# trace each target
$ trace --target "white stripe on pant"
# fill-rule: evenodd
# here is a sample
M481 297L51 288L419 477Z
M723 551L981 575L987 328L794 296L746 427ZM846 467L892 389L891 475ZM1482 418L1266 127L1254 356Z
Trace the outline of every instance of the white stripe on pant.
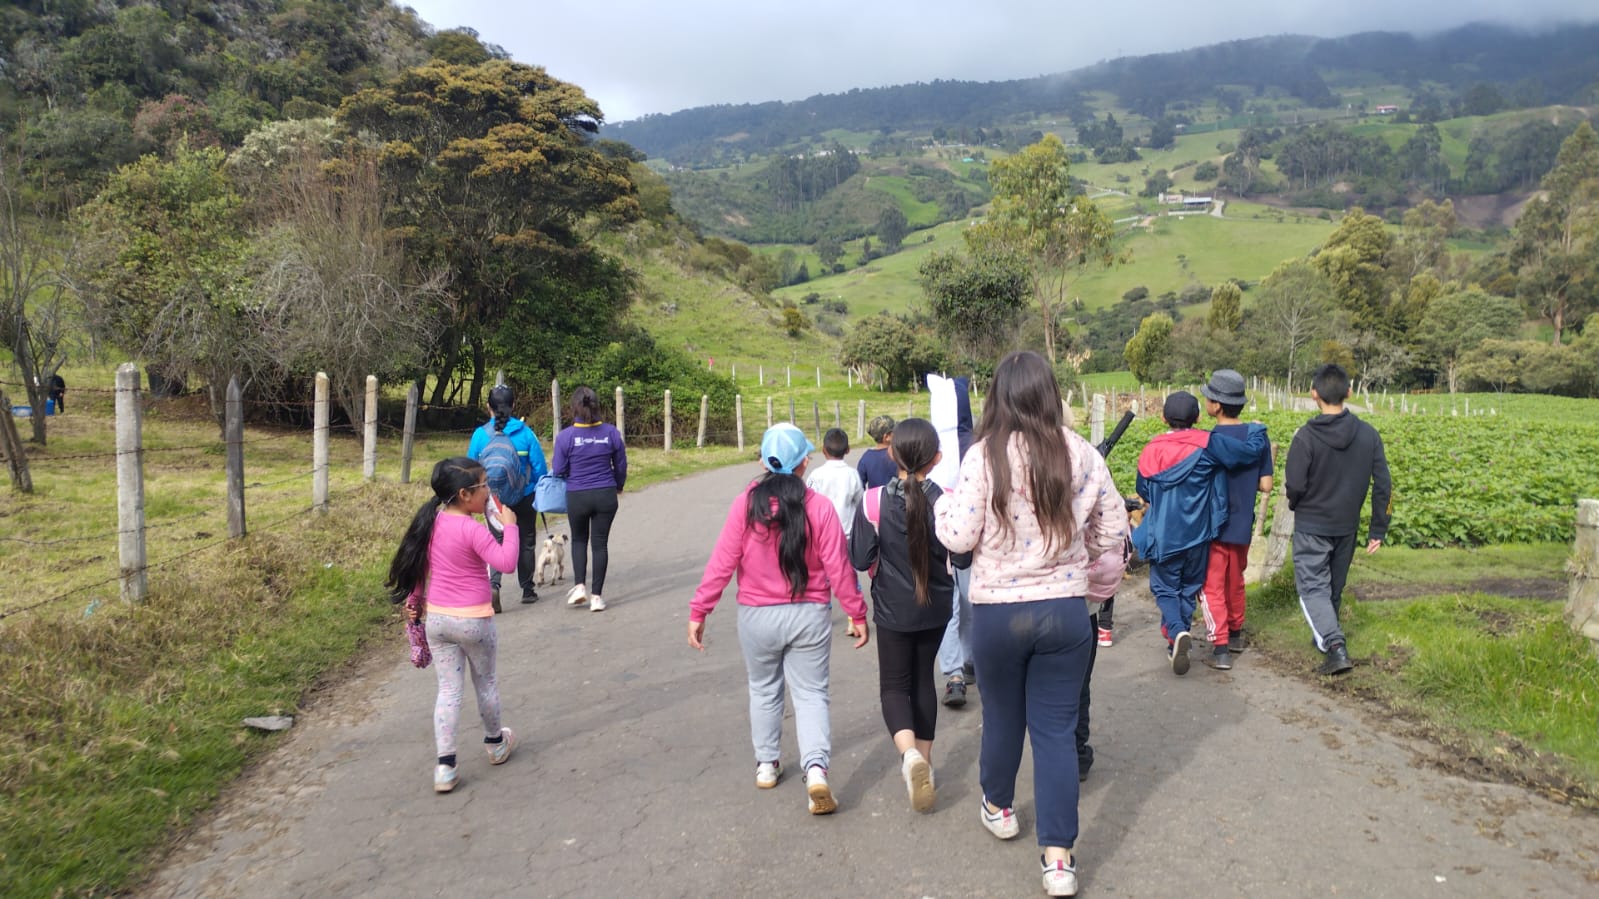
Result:
M797 739L803 769L816 764L827 768L830 758L829 672L831 636L829 604L798 602L772 606L738 606L738 633L748 672L750 703L751 736L757 762L779 761L785 682L793 698Z

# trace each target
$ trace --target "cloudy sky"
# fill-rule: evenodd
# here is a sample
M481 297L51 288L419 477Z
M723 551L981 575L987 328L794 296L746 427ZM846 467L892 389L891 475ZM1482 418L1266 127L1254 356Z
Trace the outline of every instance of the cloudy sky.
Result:
M1335 36L1367 30L1436 30L1478 20L1541 28L1563 21L1599 19L1599 5L1592 0L1265 0L1123 0L1069 4L1056 0L813 0L785 4L769 0L583 0L400 0L437 28L471 27L521 61L544 66L554 76L578 84L600 103L609 122L708 104L800 99L814 94L937 79L1000 80L1060 72L1114 57L1177 50L1226 40L1289 33Z

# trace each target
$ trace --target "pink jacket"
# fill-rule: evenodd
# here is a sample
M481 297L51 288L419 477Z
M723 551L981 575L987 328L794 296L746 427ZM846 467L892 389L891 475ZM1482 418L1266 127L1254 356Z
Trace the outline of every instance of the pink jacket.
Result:
M428 576L413 592L412 596L425 589L425 600L430 608L466 608L489 603L492 599L490 582L484 568L485 563L504 573L515 572L519 551L519 528L515 524L504 527L503 542L497 543L487 526L473 516L439 513L436 519L428 551Z
M741 605L768 606L800 601L827 605L830 601L829 591L838 596L840 605L853 622L864 622L868 613L848 556L841 523L830 500L815 491L807 489L805 503L809 537L806 550L806 566L811 575L802 597L794 599L778 558L775 532L747 526L747 510L752 483L733 501L715 547L690 606L690 620L703 622L719 601L731 577L738 574L737 601Z
M1104 598L1113 571L1119 576L1128 521L1123 499L1114 486L1104 460L1090 443L1069 428L1063 428L1072 471L1072 511L1076 527L1069 547L1055 547L1050 555L1043 555L1044 535L1027 493L1029 485L1021 436L1013 436L1009 455L1011 486L1008 509L1012 519L1008 537L1000 528L990 504L991 483L984 450L987 441L976 442L963 458L958 482L934 506L937 538L952 552L974 552L969 596L974 603L1024 602L1063 597Z

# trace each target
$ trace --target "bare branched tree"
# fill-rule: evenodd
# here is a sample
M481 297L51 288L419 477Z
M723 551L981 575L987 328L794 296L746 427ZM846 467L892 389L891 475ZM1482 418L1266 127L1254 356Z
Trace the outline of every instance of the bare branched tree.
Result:
M399 238L385 229L385 195L375 160L356 151L329 161L309 149L283 167L267 191L256 196L258 214L269 224L252 251L253 286L261 309L262 339L271 356L292 377L327 371L336 399L352 421L362 420L366 375L373 374L384 380L416 372L423 365L438 330L447 277L441 272L416 272Z
M66 276L77 256L77 244L71 233L49 217L43 204L29 201L21 150L13 155L0 154L0 337L11 354L30 404L36 412L32 417L32 442L46 444L48 422L44 412L52 381L66 357L66 339L74 298Z

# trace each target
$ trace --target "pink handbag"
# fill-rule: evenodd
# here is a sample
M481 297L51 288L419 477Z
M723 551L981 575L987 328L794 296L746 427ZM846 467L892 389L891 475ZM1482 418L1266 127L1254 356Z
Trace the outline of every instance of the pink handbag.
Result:
M427 668L431 663L432 659L425 628L425 620L420 620L425 613L425 601L419 597L407 597L406 605L407 610L405 632L409 643L411 664L417 668ZM419 619L415 621L410 620L410 613L413 609L417 610Z

